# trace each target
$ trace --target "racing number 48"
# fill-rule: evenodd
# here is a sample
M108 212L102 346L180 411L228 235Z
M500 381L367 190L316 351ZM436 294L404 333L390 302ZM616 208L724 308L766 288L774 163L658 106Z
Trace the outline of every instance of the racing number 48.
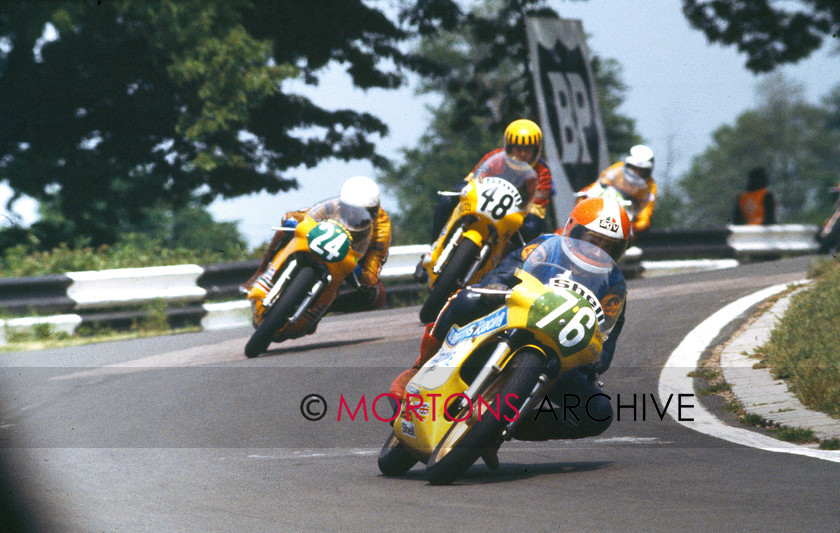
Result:
M515 200L513 196L504 192L497 197L497 191L500 189L492 188L482 192L481 196L485 199L484 203L480 206L480 211L486 212L493 201L496 203L489 212L494 219L500 219L504 217L512 206Z

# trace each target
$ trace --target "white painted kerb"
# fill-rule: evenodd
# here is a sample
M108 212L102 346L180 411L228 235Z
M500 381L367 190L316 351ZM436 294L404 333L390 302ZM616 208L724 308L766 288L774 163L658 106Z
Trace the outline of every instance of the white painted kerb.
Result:
M672 354L664 366L660 377L659 388L660 401L664 402L670 395L693 393L693 379L686 374L696 369L702 354L725 326L754 305L784 290L790 286L807 282L803 280L792 284L782 284L769 287L731 303L709 317L688 334ZM781 441L746 429L727 426L698 403L688 412L693 421L679 420L675 419L678 423L690 429L734 443L753 447L768 451L803 455L840 463L840 451L820 450Z

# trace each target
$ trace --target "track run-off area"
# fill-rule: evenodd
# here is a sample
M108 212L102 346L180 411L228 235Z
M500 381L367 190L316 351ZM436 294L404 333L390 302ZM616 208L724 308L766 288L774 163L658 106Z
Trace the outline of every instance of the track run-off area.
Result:
M746 445L692 426L690 419L703 419L706 408L689 383L662 386L663 366L684 375L694 369L671 356L682 350L701 352L732 334L754 305L743 299L764 289L804 279L813 257L800 257L715 271L629 281L627 317L611 369L601 377L616 416L610 428L600 436L573 441L507 442L499 450L500 468L491 472L480 460L452 486L429 486L420 465L399 478L386 478L377 470L376 457L391 428L372 411L372 399L387 390L392 378L415 361L422 332L417 307L326 317L314 335L272 346L261 358L245 359L243 349L251 330L243 328L0 355L0 431L7 492L11 507L24 510L41 530L58 531L460 531L667 530L834 531L840 523L840 462ZM324 418L307 420L301 402L314 394L324 399ZM352 418L342 404L358 407L363 397L368 409ZM726 308L728 315L711 328L706 321ZM662 413L668 394L675 397ZM377 412L389 414L384 401Z

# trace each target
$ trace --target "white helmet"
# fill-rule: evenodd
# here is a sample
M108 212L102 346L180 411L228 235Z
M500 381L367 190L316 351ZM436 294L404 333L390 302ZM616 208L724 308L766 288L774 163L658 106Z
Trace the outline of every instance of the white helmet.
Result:
M654 155L652 150L648 146L642 145L635 145L629 150L629 154L625 158L625 164L635 167L639 169L652 171L654 164ZM649 176L650 172L647 173Z
M369 211L379 207L380 203L380 196L379 189L375 182L369 178L364 176L356 176L348 179L343 185L340 194L340 201L345 204L353 206L363 207Z

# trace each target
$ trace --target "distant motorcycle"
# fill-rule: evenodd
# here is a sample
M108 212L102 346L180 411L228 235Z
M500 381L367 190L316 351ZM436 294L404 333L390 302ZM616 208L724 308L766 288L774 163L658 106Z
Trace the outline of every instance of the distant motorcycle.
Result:
M634 221L639 211L638 205L636 207L631 199L627 199L621 191L614 187L610 186L605 186L596 181L593 185L574 194L577 203L589 198L598 197L607 198L616 200L627 212L631 222Z
M427 323L432 322L451 295L468 284L476 282L499 263L512 236L519 230L532 203L537 183L537 174L528 164L521 168L513 168L503 152L489 158L478 168L460 193L460 202L453 212L438 239L433 243L431 252L422 265L428 271L430 294L420 310L420 321ZM459 193L441 193L455 195Z
M817 241L819 245L818 253L825 254L830 252L831 250L840 248L840 186L830 187L829 191L837 195L833 213L829 217L822 226L817 236Z
M507 291L468 287L464 289L499 305L495 311L462 327L453 326L447 334L443 346L419 371L406 386L406 395L393 424L393 431L382 447L378 460L379 471L388 476L403 475L419 461L425 462L429 481L433 484L450 484L474 463L484 451L512 438L519 421L534 415L547 391L566 371L598 361L605 337L615 322L615 316L606 313L596 295L599 288L610 285L610 274L617 267L608 254L592 244L566 237L548 240L535 250L516 274L522 282ZM623 307L625 294L618 294L610 302L610 311Z
M306 335L313 332L318 322L337 296L342 282L351 275L358 262L367 250L370 240L369 234L364 238L354 237L348 221L338 217L334 220L318 221L307 215L295 228L273 228L279 230L295 232L292 239L276 254L269 267L248 292L247 297L251 302L253 321L256 330L245 346L245 355L250 358L255 357L266 351L271 342L277 342ZM365 219L369 228L371 218L364 209L359 208L354 218Z

